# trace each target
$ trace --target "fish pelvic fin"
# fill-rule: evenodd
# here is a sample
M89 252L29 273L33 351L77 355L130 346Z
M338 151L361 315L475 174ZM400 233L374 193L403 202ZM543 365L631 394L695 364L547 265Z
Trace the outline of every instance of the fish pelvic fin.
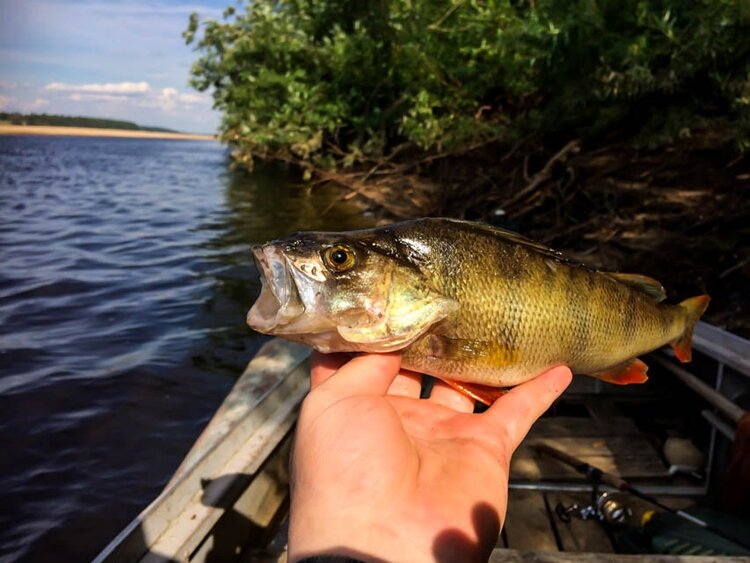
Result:
M494 402L509 391L505 389L487 386L479 384L461 382L445 379L444 382L466 396L487 406L491 406Z
M710 301L710 297L704 294L684 300L677 305L686 312L686 319L685 328L682 334L670 344L678 360L683 363L690 362L692 358L692 336L695 325L706 309Z
M646 382L648 378L647 374L648 366L643 362L637 358L633 358L622 363L592 374L591 375L603 381L619 385L636 384L640 384Z

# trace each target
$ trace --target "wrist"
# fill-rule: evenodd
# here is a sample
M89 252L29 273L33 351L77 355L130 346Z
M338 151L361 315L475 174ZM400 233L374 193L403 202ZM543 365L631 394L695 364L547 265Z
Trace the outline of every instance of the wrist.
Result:
M288 548L288 557L290 562L316 556L332 556L347 557L362 561L398 561L402 560L419 561L411 557L405 557L405 553L399 554L399 548L408 545L408 538L389 526L377 521L373 521L358 514L349 513L346 509L340 508L333 512L317 507L310 511L297 509L293 502L290 513Z
M386 510L362 509L358 506L339 506L329 507L323 502L301 502L293 497L290 509L288 556L289 562L296 562L302 559L317 556L340 556L362 561L380 561L407 562L433 561L432 538L426 538L414 528L414 523Z
M330 508L321 503L310 503L302 507L293 501L290 510L288 549L288 561L298 562L311 557L339 557L368 562L401 562L418 563L423 561L462 562L486 560L499 533L497 513L486 507L479 507L473 516L478 519L478 512L482 512L481 517L492 523L491 530L478 530L476 521L469 524L470 517L465 518L457 514L448 515L436 513L428 514L406 503L412 512L401 514L378 510L368 515L359 510L350 510L345 506ZM482 543L479 536L485 536Z

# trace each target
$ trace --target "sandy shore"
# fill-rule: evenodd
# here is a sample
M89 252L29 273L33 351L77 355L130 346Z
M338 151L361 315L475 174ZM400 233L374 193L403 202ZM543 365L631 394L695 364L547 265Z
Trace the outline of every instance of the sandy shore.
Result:
M109 137L138 138L187 140L216 140L215 136L211 135L144 131L98 128L51 126L42 126L22 125L0 124L0 135L39 135L62 136Z

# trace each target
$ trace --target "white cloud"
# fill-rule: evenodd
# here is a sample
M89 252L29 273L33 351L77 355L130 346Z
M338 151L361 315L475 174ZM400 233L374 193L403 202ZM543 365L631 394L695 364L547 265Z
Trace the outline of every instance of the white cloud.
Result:
M51 106L43 111L49 113L113 118L131 121L144 125L156 124L183 130L207 131L211 129L212 108L213 102L212 96L206 93L183 91L171 86L157 87L146 81L132 81L128 82L108 82L94 83L50 82L38 89L28 89L20 99L31 100L36 98L35 102L18 103L15 99L10 104L15 111L30 112L45 104ZM191 125L185 128L186 116L190 116Z
M77 85L54 82L44 86L44 90L51 91L69 92L90 93L125 94L139 94L149 92L152 87L146 82L131 82L88 84Z
M116 17L120 17L124 15L131 15L140 17L145 16L177 16L181 17L192 12L197 12L203 17L220 18L223 12L223 9L213 7L201 4L202 3L192 4L180 3L172 6L164 4L131 2L124 3L100 2L91 2L84 5L87 10ZM66 5L66 1L55 0L54 4L61 4ZM71 3L72 7L79 7L75 4ZM38 3L44 6L44 1Z
M32 101L19 100L19 99L12 97L0 96L0 108L11 112L30 113L34 112L51 104L48 100L41 98L37 98Z
M157 107L165 111L169 112L173 111L179 107L189 108L196 105L203 105L208 106L211 102L211 97L204 94L179 92L176 88L167 87L154 92L153 95L144 97L141 101L141 105L145 107Z
M72 93L67 98L68 100L77 102L88 101L98 101L121 102L127 99L121 95L90 93Z
M17 112L29 107L34 99L47 99L51 105L43 109L48 113L116 118L184 130L212 130L220 120L220 113L212 108L212 99L190 91L187 82L196 54L181 38L191 12L197 11L201 17L220 17L224 6L235 1L195 0L0 0L0 92ZM15 89L6 88L11 81L18 85ZM150 89L142 92L144 82Z
M0 89L3 90L15 90L17 87L17 83L8 81L0 80Z
M65 94L65 99L74 102L95 102L108 103L125 107L155 108L170 113L199 106L210 107L212 98L206 94L182 92L173 87L154 89L147 81L136 82L73 84L54 82L48 84L41 89L49 95Z
M180 101L185 104L189 105L194 104L199 104L212 103L212 97L206 94L192 93L183 93L179 95Z

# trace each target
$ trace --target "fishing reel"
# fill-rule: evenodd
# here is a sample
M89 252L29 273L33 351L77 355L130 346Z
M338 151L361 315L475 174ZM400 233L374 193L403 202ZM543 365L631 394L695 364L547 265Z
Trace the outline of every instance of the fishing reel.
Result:
M617 496L607 492L599 492L596 486L592 491L592 501L589 505L583 506L575 503L566 507L561 503L558 503L555 508L555 512L562 522L569 523L573 516L582 520L596 520L607 524L616 526L625 525L632 516L632 510L618 499Z

